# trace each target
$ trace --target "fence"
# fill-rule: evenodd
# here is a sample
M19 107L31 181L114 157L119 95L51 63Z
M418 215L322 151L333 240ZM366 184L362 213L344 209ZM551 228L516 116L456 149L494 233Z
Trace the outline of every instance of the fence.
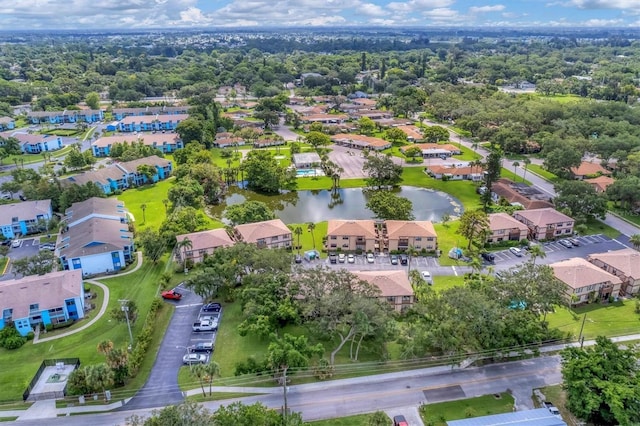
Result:
M30 396L32 400L38 400L62 398L66 395L66 384L63 391L53 392L48 392L31 395L31 392L36 385L46 367L56 366L58 363L62 363L66 365L73 365L75 370L80 366L80 362L79 358L62 358L60 359L47 359L43 360L35 375L32 379L27 388L23 393L23 401L26 401Z

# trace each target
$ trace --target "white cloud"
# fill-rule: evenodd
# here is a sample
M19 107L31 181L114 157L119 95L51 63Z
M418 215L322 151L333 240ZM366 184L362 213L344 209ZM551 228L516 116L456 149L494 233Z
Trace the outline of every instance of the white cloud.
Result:
M568 4L572 6L575 6L581 9L627 9L636 10L640 9L640 1L636 0L570 0Z
M418 13L422 11L431 9L444 8L452 5L455 2L452 0L411 0L403 2L391 2L386 6L391 10L400 13L407 13L409 12Z
M496 5L474 6L469 8L469 12L474 14L478 13L482 13L499 12L504 10L506 6L499 4L497 5Z
M358 12L363 15L376 17L383 16L387 15L387 13L381 6L370 3L364 3L357 8Z

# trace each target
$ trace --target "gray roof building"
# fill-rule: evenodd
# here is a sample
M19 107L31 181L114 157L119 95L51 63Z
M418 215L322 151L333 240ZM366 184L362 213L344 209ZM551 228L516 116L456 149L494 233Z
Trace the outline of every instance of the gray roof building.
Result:
M555 416L546 408L540 408L531 410L519 411L494 415L457 420L447 422L447 426L526 426L566 426L567 424L560 418Z

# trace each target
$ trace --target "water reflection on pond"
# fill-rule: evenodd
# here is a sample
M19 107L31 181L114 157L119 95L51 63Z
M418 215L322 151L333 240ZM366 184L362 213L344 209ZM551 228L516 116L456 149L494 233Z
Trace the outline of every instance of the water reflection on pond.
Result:
M287 223L321 222L330 219L368 219L373 218L372 212L366 208L366 197L362 188L340 189L334 192L329 190L299 191L286 192L276 195L269 195L259 194L236 187L232 187L224 203L212 208L211 213L219 218L223 217L223 213L227 206L240 203L246 200L264 201L276 214L280 219ZM413 214L417 220L426 220L439 221L443 215L458 216L462 213L462 207L460 202L446 193L423 188L404 186L393 190L396 194L409 199L413 204Z

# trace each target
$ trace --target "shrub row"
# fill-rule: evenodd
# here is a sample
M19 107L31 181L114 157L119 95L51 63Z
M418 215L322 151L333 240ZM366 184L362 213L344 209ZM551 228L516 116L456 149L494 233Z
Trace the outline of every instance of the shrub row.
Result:
M147 352L149 346L151 342L154 329L157 312L162 305L161 299L154 299L151 306L142 330L137 337L137 341L133 350L129 358L129 374L132 378L136 376Z

